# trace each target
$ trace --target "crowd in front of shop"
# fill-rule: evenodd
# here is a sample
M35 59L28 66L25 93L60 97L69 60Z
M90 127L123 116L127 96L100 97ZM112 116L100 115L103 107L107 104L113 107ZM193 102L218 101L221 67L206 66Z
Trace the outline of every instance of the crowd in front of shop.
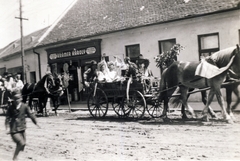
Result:
M5 72L2 77L0 74L0 87L1 91L3 90L7 90L11 92L12 91L15 89L19 89L20 90L22 89L24 85L21 79L21 75L20 74L16 74L14 75L10 73L6 72Z

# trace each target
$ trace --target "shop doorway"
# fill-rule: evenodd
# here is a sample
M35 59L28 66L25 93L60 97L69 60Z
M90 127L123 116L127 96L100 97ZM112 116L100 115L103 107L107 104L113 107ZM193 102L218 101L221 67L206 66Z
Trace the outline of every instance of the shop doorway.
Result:
M79 95L78 88L79 90L78 84L79 80L78 82L78 74L79 62L75 61L77 62L74 62L70 61L69 66L69 84L68 89L70 96L72 102L75 102L81 100L79 99Z

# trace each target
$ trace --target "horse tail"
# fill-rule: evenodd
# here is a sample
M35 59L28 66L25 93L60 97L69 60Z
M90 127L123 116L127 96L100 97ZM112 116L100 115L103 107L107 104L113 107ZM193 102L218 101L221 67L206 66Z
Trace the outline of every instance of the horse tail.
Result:
M159 100L162 101L163 100L165 95L166 95L167 86L166 77L167 73L166 75L167 71L167 69L165 69L162 74L160 81L160 85L159 90L160 91L159 94Z

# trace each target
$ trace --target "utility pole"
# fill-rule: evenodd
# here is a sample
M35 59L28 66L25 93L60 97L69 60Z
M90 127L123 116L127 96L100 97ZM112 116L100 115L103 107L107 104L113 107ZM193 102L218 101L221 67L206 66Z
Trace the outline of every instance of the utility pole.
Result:
M24 53L24 49L23 42L24 44L23 39L23 29L22 20L29 20L27 19L22 17L22 2L23 1L19 0L20 6L20 17L16 17L14 18L20 19L20 25L21 39L21 53L22 65L22 69L23 75L22 73L23 78L22 78L23 80L24 85L26 82L26 74L24 55L25 55Z

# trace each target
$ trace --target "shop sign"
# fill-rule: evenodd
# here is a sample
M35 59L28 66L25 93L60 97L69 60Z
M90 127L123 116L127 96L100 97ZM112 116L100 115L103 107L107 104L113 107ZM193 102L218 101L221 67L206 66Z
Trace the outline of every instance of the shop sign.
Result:
M82 49L75 49L71 51L68 51L56 53L52 53L49 55L49 59L51 60L56 59L70 57L79 56L88 54L92 54L96 53L96 48L94 47L88 47L90 48Z

